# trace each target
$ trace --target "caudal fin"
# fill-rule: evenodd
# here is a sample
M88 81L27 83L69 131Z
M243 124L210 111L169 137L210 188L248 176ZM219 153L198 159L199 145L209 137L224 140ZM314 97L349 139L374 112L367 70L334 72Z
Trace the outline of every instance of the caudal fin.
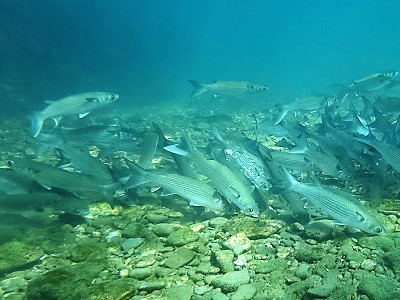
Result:
M207 92L207 90L200 82L193 80L189 80L189 81L193 86L195 89L192 94L191 97L197 97L206 92Z
M39 134L42 128L44 120L41 117L40 112L34 112L31 116L30 118L32 122L32 133L34 137L37 137Z
M284 118L289 111L289 110L287 105L278 105L279 112L274 122L275 124L276 125L280 123Z
M129 179L124 185L125 189L129 189L134 188L147 182L148 182L149 172L134 163L129 161L125 161L129 168L131 172L131 175Z

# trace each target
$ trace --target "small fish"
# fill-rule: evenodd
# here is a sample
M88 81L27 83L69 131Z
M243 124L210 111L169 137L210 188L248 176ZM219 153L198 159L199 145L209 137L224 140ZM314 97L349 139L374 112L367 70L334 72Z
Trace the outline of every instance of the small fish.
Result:
M166 150L176 154L188 157L201 171L205 175L209 178L213 187L229 201L236 205L247 214L256 217L259 215L259 209L254 199L251 194L254 188L246 187L243 183L229 168L215 160L209 160L191 146L190 140L186 143L190 145L188 151L180 148L176 145L173 145L165 147ZM186 133L184 133L185 137Z
M55 101L45 101L48 106L43 110L39 112L35 112L31 117L32 125L32 132L34 137L37 137L41 130L45 120L51 118L56 119L68 115L78 114L82 118L94 110L116 101L119 97L119 95L115 93L103 92L87 92L85 93L77 94L65 97Z
M313 205L329 215L341 224L375 235L381 235L385 233L385 229L381 223L364 207L362 203L355 198L341 191L322 187L318 185L314 186L301 183L294 178L286 169L280 167L280 171L283 177L284 190L298 193L308 198L308 199Z
M334 98L330 96L317 94L318 95L310 95L305 97L297 98L291 103L284 105L278 105L279 113L275 120L275 124L279 124L290 111L299 112L299 111L304 112L304 111L309 112L317 111L327 106L332 104Z
M239 96L245 94L263 92L267 91L269 88L264 85L259 83L255 83L247 81L216 81L212 83L205 84L194 80L188 80L193 85L195 89L193 93L192 92L192 97L197 97L207 92L213 93L215 95L222 95Z
M397 72L383 72L379 73L374 73L366 76L360 79L354 81L348 88L350 91L358 93L369 92L371 92L379 90L389 85L399 73Z
M201 206L213 211L221 212L225 209L223 201L215 189L202 181L176 174L158 174L148 171L133 163L126 160L126 162L131 171L130 179L125 184L125 188L128 189L133 188L142 184L151 184L161 187L171 194L176 194L188 200L190 205L195 206Z

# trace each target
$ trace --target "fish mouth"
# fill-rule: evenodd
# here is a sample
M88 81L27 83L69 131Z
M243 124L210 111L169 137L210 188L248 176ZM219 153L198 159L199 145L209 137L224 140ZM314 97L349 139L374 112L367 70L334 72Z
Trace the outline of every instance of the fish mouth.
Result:
M117 94L113 94L110 96L110 100L113 102L119 99L119 95Z

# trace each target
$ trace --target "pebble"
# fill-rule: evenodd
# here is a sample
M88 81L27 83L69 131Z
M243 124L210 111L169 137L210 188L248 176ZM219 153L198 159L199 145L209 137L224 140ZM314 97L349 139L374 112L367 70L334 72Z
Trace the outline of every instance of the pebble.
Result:
M168 217L164 215L156 214L152 213L148 213L146 216L146 219L151 223L155 224L162 223L168 220Z
M123 242L121 246L123 250L127 252L131 249L134 249L138 247L142 244L143 240L142 238L129 238Z
M135 279L137 279L142 280L147 278L151 276L153 272L152 271L150 268L140 268L136 269L130 270L129 276Z
M125 278L129 276L129 270L127 269L123 269L119 272L119 276L122 278Z
M224 244L226 247L232 250L235 248L236 245L237 250L235 250L237 254L238 255L245 251L249 250L251 246L251 240L246 237L245 233L241 232L238 233L230 237ZM237 248L237 246L239 246L242 248Z
M306 279L309 275L309 270L310 266L307 264L301 263L303 264L300 264L295 273L296 276L301 279Z
M146 282L140 283L137 287L138 291L144 291L151 292L157 290L163 289L165 287L166 283L162 281L156 281L152 282Z
M361 268L368 271L373 271L375 269L376 265L377 265L375 261L370 259L368 259L364 260L361 264Z

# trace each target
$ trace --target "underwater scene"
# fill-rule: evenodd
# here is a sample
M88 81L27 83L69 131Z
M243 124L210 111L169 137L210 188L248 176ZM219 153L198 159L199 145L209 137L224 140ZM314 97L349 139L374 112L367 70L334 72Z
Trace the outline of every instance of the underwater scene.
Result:
M21 300L230 300L314 300L400 300L400 22L398 1L226 0L205 1L161 0L80 1L76 0L0 0L0 240L0 299Z

